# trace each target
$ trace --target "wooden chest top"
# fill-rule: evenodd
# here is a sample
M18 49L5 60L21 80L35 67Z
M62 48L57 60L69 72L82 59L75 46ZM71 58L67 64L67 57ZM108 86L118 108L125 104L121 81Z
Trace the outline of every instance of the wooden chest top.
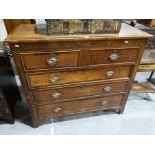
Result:
M41 34L37 33L36 28L37 26L33 24L25 24L21 25L14 29L5 40L5 43L19 43L40 42L45 42L70 41L80 41L99 40L105 40L129 39L146 39L150 37L152 37L153 36L144 32L134 28L124 23L122 23L120 33L116 34L90 34L72 35L52 35L50 36L45 34Z

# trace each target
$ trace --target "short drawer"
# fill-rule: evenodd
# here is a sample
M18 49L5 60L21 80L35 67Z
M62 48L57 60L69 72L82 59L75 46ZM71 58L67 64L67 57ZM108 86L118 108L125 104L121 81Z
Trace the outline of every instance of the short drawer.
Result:
M56 86L62 84L66 84L83 82L96 81L101 80L105 80L123 78L129 78L130 74L131 66L119 66L116 67L97 68L92 69L80 70L65 71L57 72L50 72L32 73L28 73L27 76L28 83L30 88L40 87L51 86Z
M106 97L91 99L83 100L68 102L54 104L50 104L39 106L37 106L38 111L39 115L40 118L53 117L65 115L69 114L80 113L88 111L94 111L106 109L110 109L119 107L123 98L123 95L115 95Z
M50 69L54 68L71 67L77 67L78 65L79 51L69 51L71 52L63 51L49 52L35 52L35 51L32 53L21 53L21 59L25 70L31 70Z
M71 99L76 98L85 97L99 95L105 95L113 93L125 92L128 83L127 81L123 81L121 82L103 83L98 83L84 84L79 86L61 87L54 89L36 90L33 91L33 95L36 103L40 103L45 104L43 103L49 101L52 102L58 102L63 101L67 99Z
M133 48L129 48L125 49L109 49L105 50L99 49L101 50L97 49L91 50L90 63L91 65L100 64L107 64L118 63L133 62L133 63L136 62L139 51L139 49Z

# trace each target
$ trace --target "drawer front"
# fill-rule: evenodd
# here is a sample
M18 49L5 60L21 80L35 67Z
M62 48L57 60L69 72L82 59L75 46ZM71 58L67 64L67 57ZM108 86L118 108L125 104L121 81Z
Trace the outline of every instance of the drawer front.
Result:
M114 63L131 62L136 62L139 50L140 49L132 48L130 49L116 49L102 50L94 49L96 50L91 50L90 63L91 65L100 64L109 64Z
M40 49L38 50L43 49L44 49L48 50L62 48L69 48L78 47L76 48L83 47L88 47L86 48L91 47L89 48L94 47L96 47L111 46L113 41L111 40L99 40L97 41L93 40L91 41L66 41L46 43L41 42L39 43L30 43L14 44L10 45L11 47L11 49L16 50L28 50L37 49L35 50ZM66 40L68 39L67 37Z
M33 73L27 74L27 78L28 82L30 88L50 86L54 86L62 84L68 84L72 83L85 82L101 80L105 80L123 78L128 78L130 75L131 66L118 67L118 66L116 67L110 67L94 69L81 70L71 71L52 72Z
M76 98L80 97L84 97L98 95L105 95L113 93L125 92L127 85L128 82L124 81L122 82L104 83L95 83L84 85L84 84L79 86L71 87L66 87L54 89L38 90L34 90L33 93L34 98L36 103L44 102L51 101L49 102L54 102L59 101L57 102L63 101L66 99Z
M133 40L125 39L121 39L123 40L118 40L113 42L113 45L118 45L131 46L142 46L146 44L146 40L137 40L131 39Z
M58 51L56 52L42 52L36 53L38 52L30 53L21 53L21 59L25 70L32 70L39 69L37 70L44 69L58 68L65 67L77 67L78 65L79 51L65 52L67 51Z
M59 116L70 114L78 113L88 111L93 111L105 109L108 109L120 106L121 102L123 98L123 95L112 95L114 96L103 97L101 98L91 99L76 101L52 104L43 105L41 106L37 106L38 111L40 118Z

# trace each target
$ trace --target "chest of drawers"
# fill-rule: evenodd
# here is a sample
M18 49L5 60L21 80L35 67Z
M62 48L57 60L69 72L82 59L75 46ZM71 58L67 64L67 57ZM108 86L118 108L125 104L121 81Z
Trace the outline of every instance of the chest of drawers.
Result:
M9 45L13 55L19 75L21 80L32 116L33 123L33 127L38 127L39 123L42 119L92 111L108 109L113 109L121 113L123 112L125 105L138 65L143 54L144 49L150 35L133 28L127 25L123 24L120 33L112 35L113 34L77 35L63 35L55 36L57 35L49 36L36 33L36 25L21 25L5 39L5 44Z

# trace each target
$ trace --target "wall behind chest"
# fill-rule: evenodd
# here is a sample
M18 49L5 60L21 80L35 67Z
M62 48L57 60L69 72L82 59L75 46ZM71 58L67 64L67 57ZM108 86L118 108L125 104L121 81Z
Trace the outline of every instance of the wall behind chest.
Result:
M6 38L7 34L6 29L4 23L2 19L0 19L0 41L2 41Z

